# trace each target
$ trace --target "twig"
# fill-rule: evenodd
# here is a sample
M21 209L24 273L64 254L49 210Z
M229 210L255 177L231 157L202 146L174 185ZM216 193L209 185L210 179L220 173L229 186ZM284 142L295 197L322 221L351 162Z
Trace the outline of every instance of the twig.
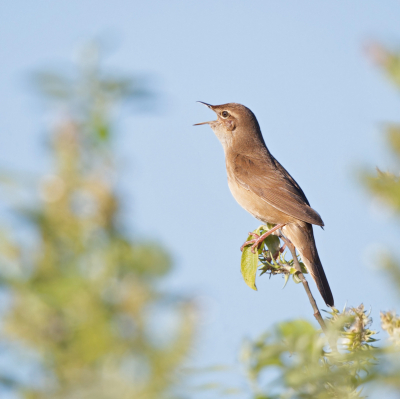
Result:
M301 267L298 261L295 248L292 242L287 238L279 231L280 233L279 237L281 238L289 249L291 253L294 263L294 265L300 280L302 283L314 312L314 316L320 325L329 342L330 348L331 346L332 351L337 351L337 346L335 341L331 338L325 323L319 310L315 300L310 289L307 281L302 272Z

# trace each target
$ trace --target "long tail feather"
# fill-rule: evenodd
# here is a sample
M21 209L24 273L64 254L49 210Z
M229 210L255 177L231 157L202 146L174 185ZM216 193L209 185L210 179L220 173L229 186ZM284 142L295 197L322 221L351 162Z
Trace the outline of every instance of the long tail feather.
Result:
M327 305L333 308L334 304L334 300L328 281L318 254L314 238L312 226L307 223L301 222L297 224L292 223L287 225L282 229L285 236L290 239L300 254L303 261L308 271L314 280L321 295Z

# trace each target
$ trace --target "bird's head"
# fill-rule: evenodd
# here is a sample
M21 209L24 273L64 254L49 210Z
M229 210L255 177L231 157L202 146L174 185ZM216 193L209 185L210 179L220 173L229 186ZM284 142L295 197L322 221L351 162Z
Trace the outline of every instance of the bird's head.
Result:
M260 129L256 118L252 111L243 105L236 103L230 103L219 105L212 105L199 101L200 102L215 112L217 116L216 120L196 124L194 126L208 124L212 129L222 144L225 149L233 144L237 140L247 140L252 136L260 134Z

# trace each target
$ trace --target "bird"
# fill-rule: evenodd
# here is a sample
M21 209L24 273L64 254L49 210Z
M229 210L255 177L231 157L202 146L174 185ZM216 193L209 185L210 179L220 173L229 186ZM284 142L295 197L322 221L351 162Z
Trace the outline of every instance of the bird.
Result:
M320 293L326 304L330 307L334 307L334 299L325 273L317 251L312 225L324 227L324 223L319 215L311 206L300 186L289 173L274 157L266 146L257 118L251 110L242 104L230 103L219 105L212 105L199 101L217 114L217 119L212 121L199 123L194 125L209 125L221 143L224 151L228 183L229 188L233 196L242 207L257 219L276 226L264 234L244 243L241 249L246 245L252 244L252 250L258 246L268 234L278 230L292 243L299 253L309 273L315 282Z

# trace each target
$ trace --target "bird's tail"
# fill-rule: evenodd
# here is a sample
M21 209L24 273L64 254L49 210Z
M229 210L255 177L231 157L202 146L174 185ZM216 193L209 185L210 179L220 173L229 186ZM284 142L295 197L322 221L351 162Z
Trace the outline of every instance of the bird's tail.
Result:
M334 299L326 276L317 251L313 233L312 225L301 221L301 224L290 223L283 228L283 234L289 238L300 254L303 261L309 273L313 278L322 297L328 306L333 307L334 305Z

